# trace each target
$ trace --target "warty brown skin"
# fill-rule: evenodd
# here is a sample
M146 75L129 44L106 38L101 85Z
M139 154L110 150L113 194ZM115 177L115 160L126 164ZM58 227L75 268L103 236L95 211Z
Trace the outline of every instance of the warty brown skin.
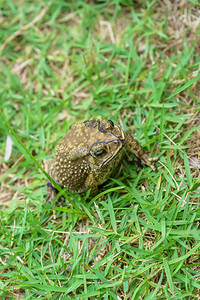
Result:
M141 163L149 166L154 170L156 170L154 163L158 158L151 158L143 149L137 141L133 138L129 132L125 132L119 127L109 120L97 119L92 119L81 123L74 124L64 137L60 141L56 149L55 156L49 161L49 174L58 185L73 192L81 193L91 189L91 193L94 194L98 192L98 186L107 180L120 161L125 147L130 152L134 154L141 162Z

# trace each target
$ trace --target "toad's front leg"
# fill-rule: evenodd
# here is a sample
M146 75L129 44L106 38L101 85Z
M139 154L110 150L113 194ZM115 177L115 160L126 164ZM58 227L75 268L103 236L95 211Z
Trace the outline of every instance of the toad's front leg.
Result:
M133 153L141 162L141 163L150 167L155 171L157 171L157 169L155 165L155 162L158 161L158 157L153 158L148 155L141 146L138 142L138 141L133 138L129 132L126 132L125 135L125 140L126 146L129 152Z
M89 173L87 178L84 184L84 188L83 188L86 192L89 189L91 189L90 195L93 197L97 195L99 191L98 188L97 180L96 179L95 174L96 173L93 172Z

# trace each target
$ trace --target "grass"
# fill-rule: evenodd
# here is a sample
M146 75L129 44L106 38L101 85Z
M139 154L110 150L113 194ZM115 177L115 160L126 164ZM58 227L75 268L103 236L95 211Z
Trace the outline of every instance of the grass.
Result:
M0 186L1 192L0 207L0 299L196 299L200 298L200 233L199 228L200 212L199 208L200 190L200 142L199 47L198 43L200 8L198 1L165 1L167 5L160 1L142 1L134 2L126 0L104 1L16 1L4 0L1 5L0 49L1 53L0 69L1 116L0 129ZM125 157L113 177L100 190L107 197L100 201L99 196L91 198L87 192L83 197L66 192L66 200L60 208L56 200L52 203L45 203L47 192L46 164L60 139L73 123L101 115L118 123L126 130L132 130L136 138L151 154L159 156L158 171L154 172L146 166L139 170ZM6 162L4 156L10 147L12 153ZM7 136L12 137L13 145L7 140Z

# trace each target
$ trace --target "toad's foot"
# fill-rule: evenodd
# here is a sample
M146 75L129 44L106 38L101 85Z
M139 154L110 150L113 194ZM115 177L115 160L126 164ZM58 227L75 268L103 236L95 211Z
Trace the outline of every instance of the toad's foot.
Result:
M153 171L157 171L157 168L155 164L159 159L158 157L150 157L147 153L143 153L143 155L142 156L138 158L141 162L141 164L147 165L147 166L151 167Z

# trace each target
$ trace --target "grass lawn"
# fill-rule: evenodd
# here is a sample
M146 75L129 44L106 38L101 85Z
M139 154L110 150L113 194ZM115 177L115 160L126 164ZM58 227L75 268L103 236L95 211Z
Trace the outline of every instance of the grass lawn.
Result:
M198 0L153 0L137 0L55 1L5 0L1 2L0 27L0 105L1 109L0 138L0 299L155 299L200 299L200 206L200 5ZM125 130L131 130L134 136L152 156L159 156L157 173L146 167L140 169L130 162L134 157L124 157L113 176L101 187L100 192L106 194L101 201L98 196L93 198L87 193L82 196L65 192L67 199L60 204L55 198L53 203L45 202L47 195L47 179L45 171L58 143L73 123L100 116L119 124Z

